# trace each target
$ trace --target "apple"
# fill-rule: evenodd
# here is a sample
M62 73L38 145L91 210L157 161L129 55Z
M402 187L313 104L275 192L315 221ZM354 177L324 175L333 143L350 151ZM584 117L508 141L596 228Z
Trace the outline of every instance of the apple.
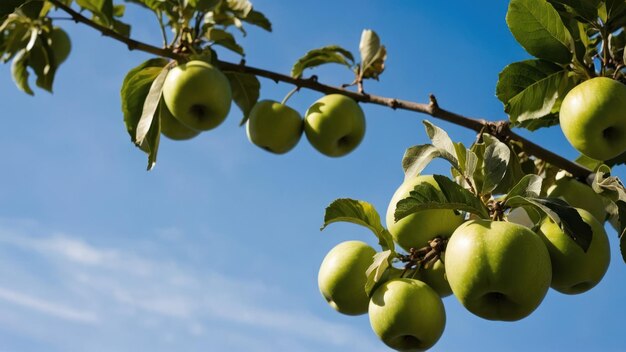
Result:
M339 157L347 154L354 150L361 142L365 133L365 119L364 114L357 102L346 96L339 94L332 94L322 97L310 106L305 115L304 126L304 130L307 138L313 147L323 154L332 157Z
M187 140L195 137L200 134L200 131L195 130L186 126L176 119L171 113L165 104L161 103L161 108L160 120L161 128L161 133L165 136L173 140Z
M604 161L622 154L626 149L626 85L606 77L598 77L585 81L574 88L565 96L560 109L560 124L565 136L572 146L583 154L591 158Z
M303 131L303 119L297 111L285 105L278 102L267 100L256 102L250 112L246 130L248 138L252 143L270 152L278 154L283 154L294 148L300 139Z
M425 351L434 345L442 335L445 327L446 317L444 306L442 300L434 290L422 281L403 278L388 281L375 290L371 298L368 311L371 326L376 335L388 346L399 351Z
M318 277L318 285L322 296L326 299L330 306L339 312L348 315L356 315L365 314L368 309L369 299L365 291L365 285L367 280L366 271L373 261L373 256L377 253L374 249L366 243L361 241L347 241L339 244L330 250L324 259L319 270Z
M430 240L438 236L447 239L464 220L463 216L454 212L453 210L442 210L440 209L419 211L404 218L395 223L394 215L398 201L410 196L410 192L418 185L426 182L432 185L440 191L439 186L432 175L422 175L405 180L394 193L389 204L386 215L386 219L387 227L395 242L407 251L411 248L420 248L426 246Z
M197 59L174 67L168 74L163 85L163 98L169 110L173 116L185 125L193 129L203 131L213 129L222 123L228 115L231 106L232 94L229 81L223 73L209 63Z
M524 226L508 222L483 220L472 220L462 224L452 235L446 247L445 269L448 281L454 294L463 306L476 315L489 320L515 321L524 318L534 311L542 301L550 286L552 271L549 253L540 236Z
M71 48L71 42L69 37L66 32L62 28L54 26L50 35L49 43L53 51L56 65L59 65L65 61L69 55Z
M548 191L548 197L559 198L564 200L573 207L585 209L593 215L602 224L606 219L607 215L605 202L603 197L596 193L591 187L572 178L567 177L559 180Z
M607 235L603 227L592 214L583 209L576 209L582 218L592 229L592 238L590 246L586 252L561 230L558 225L548 218L541 225L539 232L547 247L552 263L552 288L562 293L569 294L578 294L589 290L598 284L607 271L610 261L610 249Z
M439 258L432 266L428 268L423 268L419 269L417 276L415 278L425 283L429 286L441 297L446 297L452 294L452 291L448 282L445 272L445 266L443 261Z

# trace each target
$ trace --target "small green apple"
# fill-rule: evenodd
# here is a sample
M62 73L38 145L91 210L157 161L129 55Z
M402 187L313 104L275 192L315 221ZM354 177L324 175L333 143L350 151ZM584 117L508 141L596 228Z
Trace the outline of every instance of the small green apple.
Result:
M193 60L175 67L168 73L163 86L163 98L172 115L185 125L193 129L203 131L215 128L225 120L230 110L232 95L230 84L226 76L215 67L206 62L198 60Z
M294 148L300 139L303 131L303 119L297 111L289 107L278 102L267 100L256 102L250 112L246 130L248 138L252 143L270 152L278 154L283 154Z
M369 299L365 291L365 285L367 281L366 271L373 261L373 256L377 253L373 248L364 242L358 241L348 241L340 243L336 246L325 256L318 273L318 285L321 293L328 303L332 307L339 312L348 315L358 315L366 313L368 309Z
M415 278L425 283L433 289L441 298L446 297L452 294L452 291L448 282L445 272L445 266L443 261L439 258L432 266L428 268L421 268Z
M411 279L395 279L386 282L375 290L370 301L368 311L371 325L373 330L386 345L398 351L423 351L433 347L442 335L445 327L446 317L444 306L442 300L434 290L422 281Z
M56 65L59 65L65 61L69 55L71 48L71 41L68 35L64 30L60 28L55 26L50 34L49 38L49 44L53 51Z
M357 102L346 96L339 94L333 94L322 97L310 106L305 115L304 130L307 138L313 147L323 154L332 157L339 157L347 154L354 150L361 142L365 133L365 119L364 114Z
M427 245L430 240L438 236L447 239L464 220L463 216L451 210L423 210L410 215L395 223L394 215L398 201L408 197L415 186L425 182L430 184L440 191L439 186L432 175L421 175L416 177L405 180L396 191L392 197L387 210L386 217L387 227L395 242L408 252L412 248L420 248Z
M585 81L574 88L565 96L560 109L560 124L565 136L572 146L585 155L591 158L604 161L622 154L626 149L626 85L606 77L598 77Z
M550 197L563 199L573 207L585 209L593 215L602 224L606 219L607 215L605 202L603 197L598 194L589 186L569 177L565 177L557 181L555 185L548 190L548 196Z
M448 280L454 294L464 307L476 315L489 320L515 321L524 318L534 311L542 301L550 286L552 271L549 253L540 236L524 226L508 222L483 220L472 220L462 224L452 235L446 247L445 269Z
M552 280L551 287L562 293L569 294L577 294L587 291L597 285L604 276L610 263L610 249L607 235L603 227L592 214L582 209L576 209L584 221L592 228L592 238L590 246L586 252L561 230L558 225L548 218L542 223L539 232L546 245L550 255L552 266Z
M161 132L163 135L173 140L187 140L196 137L201 132L188 127L177 120L171 113L163 102L161 102L161 112L160 116Z

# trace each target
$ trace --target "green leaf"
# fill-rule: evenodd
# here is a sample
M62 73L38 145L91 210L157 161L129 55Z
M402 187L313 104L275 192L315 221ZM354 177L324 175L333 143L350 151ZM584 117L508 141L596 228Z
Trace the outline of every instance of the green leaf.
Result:
M236 41L233 35L226 31L212 27L206 31L205 36L208 40L213 42L218 45L222 46L244 57L244 50Z
M551 198L540 198L530 197L514 196L507 199L505 205L512 208L529 206L544 213L561 228L561 230L586 252L591 242L592 234L591 227L583 221L576 209L570 206L561 199Z
M389 250L394 251L394 244L391 235L382 225L380 217L374 206L367 202L345 198L333 201L326 209L324 219L324 223L320 230L324 230L329 224L337 222L348 222L363 226L371 230L376 235L383 250Z
M511 198L516 196L520 196L526 198L537 198L540 196L542 187L542 181L543 181L541 177L533 174L534 175L526 175L510 190L505 199L505 201Z
M144 101L142 109L141 116L137 125L136 138L137 143L141 144L153 125L153 119L160 105L164 83L167 76L172 67L173 67L172 62L164 66L152 82ZM150 158L156 160L156 155L153 156L154 149L151 148ZM150 162L148 169L152 168L154 164Z
M113 25L114 19L114 11L113 0L75 0L78 5L83 8L93 13L102 24L109 27Z
M37 86L49 92L52 92L53 83L57 67L58 60L57 59L59 54L44 40L37 40L36 44L29 53L28 65L32 68L37 77L36 82Z
M626 261L626 202L619 200L613 204L615 209L611 211L611 216L609 220L612 226L616 229L620 243L620 252L625 263Z
M401 163L405 173L405 179L418 176L431 161L436 158L442 158L450 162L455 169L459 169L456 158L448 153L443 151L436 147L430 144L413 146L406 150Z
M626 26L626 1L622 0L605 0L604 12L606 13L605 21L605 25L609 33L617 30L621 27Z
M273 31L272 30L272 25L270 21L266 17L263 13L260 12L253 9L253 10L249 12L246 16L242 18L243 21L259 27L269 32Z
M196 8L198 11L205 12L213 10L220 2L220 0L187 0L187 3L192 6Z
M488 218L489 214L488 210L478 197L445 176L438 175L433 175L440 188L440 191L432 185L426 182L417 185L407 198L400 200L397 204L394 219L396 222L418 211L429 209L449 209L459 211L465 211L479 216L483 218Z
M373 292L378 283L380 282L384 275L387 270L391 268L391 262L394 257L394 253L390 250L384 250L386 251L379 252L374 255L372 264L368 268L365 272L367 279L365 287L365 291L369 298Z
M493 191L494 194L503 194L508 193L510 189L520 182L527 173L536 173L535 169L534 162L529 159L522 163L518 155L515 151L515 149L512 149L510 155L510 158L505 175L498 185ZM523 170L525 166L529 166L527 171ZM510 145L508 149L511 149Z
M598 167L603 164L603 162L591 158L583 154L582 153L579 157L574 160L574 162L591 170L595 170Z
M148 95L152 83L163 69L168 63L167 59L159 58L155 58L146 61L128 72L124 79L120 93L125 125L133 143L138 144L137 137L137 127L141 118L145 100ZM149 153L150 149L147 143L141 147L145 151Z
M616 61L625 60L626 56L625 48L626 44L626 31L622 31L617 34L611 34L608 41L609 47L609 51L611 55ZM626 61L622 61L624 64Z
M592 184L592 188L596 193L600 194L613 201L621 201L626 202L626 190L620 179L616 176L611 176L611 171L609 167L605 165L601 165L593 169L596 170Z
M456 148L446 131L436 126L429 121L424 119L423 123L425 127L427 134L433 145L444 152L449 154L451 159L456 160Z
M484 134L483 139L486 145L485 153L483 157L483 166L482 168L484 176L484 181L480 190L478 190L480 194L489 194L496 188L505 176L511 156L511 152L508 146L500 141L496 138L488 134Z
M544 0L511 0L506 17L506 21L512 33L517 41L525 48L527 52L536 57L550 61L563 64L569 63L572 58L573 38L563 23L558 13L551 4Z
M333 63L341 64L350 68L354 65L354 58L351 52L336 45L331 45L309 51L294 64L291 71L291 76L295 78L301 77L304 69L316 67L324 64Z
M255 75L235 72L225 72L225 74L229 80L233 95L233 99L244 115L240 123L240 127L245 124L252 108L258 100L260 95L260 83L258 79Z
M28 81L29 74L27 70L28 60L28 52L24 49L16 54L12 62L11 71L13 79L18 88L24 92L30 95L34 95L34 93L29 86Z
M496 90L496 94L505 106L505 111L509 114L511 122L516 125L521 125L531 130L548 125L558 124L558 117L553 114L555 106L559 105L565 95L573 86L566 70L545 60L528 60L508 65L500 74Z
M4 0L0 1L0 23L7 16L15 11L15 9L24 4L28 0Z
M361 56L361 62L359 74L360 78L369 78L378 79L378 76L384 71L386 58L387 54L385 46L380 44L380 39L374 31L367 29L362 32L359 48Z
M598 16L598 9L600 5L601 1L599 0L548 0L557 10L561 11L557 5L561 5L562 10L577 17L578 20L583 20L588 23L593 23L597 22Z

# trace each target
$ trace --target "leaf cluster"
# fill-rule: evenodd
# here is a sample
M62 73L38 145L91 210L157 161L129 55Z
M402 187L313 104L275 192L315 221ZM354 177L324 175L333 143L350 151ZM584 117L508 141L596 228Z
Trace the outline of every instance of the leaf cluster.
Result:
M502 102L512 124L521 127L533 130L558 124L558 115L561 103L567 92L583 81L598 76L606 76L625 81L625 58L624 49L626 45L626 1L620 0L510 0L506 20L512 34L519 43L534 59L517 62L506 66L500 74L495 94Z

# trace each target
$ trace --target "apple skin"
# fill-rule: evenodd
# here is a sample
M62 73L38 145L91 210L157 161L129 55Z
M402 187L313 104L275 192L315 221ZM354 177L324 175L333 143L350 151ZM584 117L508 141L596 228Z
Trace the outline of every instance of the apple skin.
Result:
M598 194L589 186L571 178L565 178L558 180L554 186L549 189L548 193L548 197L559 198L564 200L573 207L585 209L589 212L601 223L605 222L607 215L605 202L603 197Z
M552 275L552 269L549 253L541 237L524 226L507 222L483 220L471 220L460 226L453 234L447 244L445 266L447 278L454 294L463 306L475 315L490 320L513 321L519 320L529 315L539 306L549 289Z
M361 142L365 134L365 128L366 124L364 114L357 102L350 98L340 94L331 94L321 98L311 105L305 114L304 129L307 138L313 147L323 154L332 157L338 157L346 155L355 149Z
M162 102L161 109L160 119L161 129L161 133L165 136L173 140L187 140L196 137L201 132L188 127L177 120Z
M446 324L446 315L442 300L434 290L422 281L403 278L388 281L375 290L370 301L368 310L371 326L376 335L388 346L399 351L423 351L432 347L442 335Z
M386 221L387 227L395 242L408 252L412 248L420 248L426 246L430 240L438 236L447 239L464 220L463 216L451 210L424 210L410 215L395 223L394 216L397 202L408 197L416 185L426 182L432 185L438 190L441 190L432 175L421 175L416 177L405 180L396 191L392 197L387 210L386 217Z
M203 61L193 60L175 67L168 73L163 86L163 98L172 115L185 125L193 129L203 131L215 128L225 120L230 110L232 95L229 81L223 73L213 66Z
M604 161L622 154L626 149L626 85L606 77L598 77L585 81L574 88L565 96L560 109L560 124L565 136L572 146L583 154L591 158Z
M276 101L264 100L256 103L250 112L246 128L248 139L254 144L270 152L277 154L283 154L294 148L301 138L303 131L303 119L297 111Z
M62 29L58 27L53 27L50 37L51 46L53 50L56 65L59 65L65 61L69 55L71 48L71 41L67 33Z
M607 271L610 261L610 249L607 235L603 227L592 214L583 209L577 209L584 222L591 226L592 232L592 241L586 253L549 218L544 221L538 231L548 249L552 264L552 282L551 287L557 291L566 294L578 294L588 291L599 283Z
M369 299L365 291L365 285L367 280L366 271L373 261L373 257L377 252L365 242L357 241L345 241L332 248L325 257L320 267L318 275L318 285L322 296L326 299L330 306L339 312L348 315L359 315L364 314L368 311Z
M447 279L445 272L445 266L443 260L437 260L431 267L427 268L421 268L419 272L415 278L425 283L433 289L439 296L443 298L451 295L452 291Z

